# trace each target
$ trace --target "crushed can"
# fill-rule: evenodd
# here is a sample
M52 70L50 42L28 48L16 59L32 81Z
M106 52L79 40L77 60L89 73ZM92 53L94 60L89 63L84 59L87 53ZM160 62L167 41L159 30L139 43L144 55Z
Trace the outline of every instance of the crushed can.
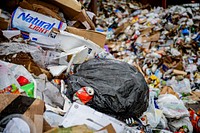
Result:
M83 87L77 91L74 95L73 100L77 102L81 102L81 103L85 104L91 100L93 98L94 94L94 89L90 87Z

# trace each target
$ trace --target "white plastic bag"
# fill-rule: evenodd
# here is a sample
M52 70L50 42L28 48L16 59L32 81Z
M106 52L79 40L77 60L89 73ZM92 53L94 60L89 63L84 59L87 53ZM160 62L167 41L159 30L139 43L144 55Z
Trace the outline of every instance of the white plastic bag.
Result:
M178 99L177 98L176 96L169 94L163 94L165 95L160 95L158 98L158 105L161 110L163 110L164 115L168 118L174 118L178 119L180 118L189 116L189 113L187 109L184 105L182 101Z
M34 92L34 96L36 99L35 95L36 97L36 93L37 85L35 79L33 77L24 66L15 64L2 61L0 61L0 63L3 63L7 68L8 70L12 72L12 82L18 87L20 92L22 92L24 91L20 89L20 85L18 83L16 79L17 78L20 76L22 76L26 77L29 81L29 82L33 82L34 84L34 90L33 94ZM9 81L11 82L9 79L8 81L5 82L9 82ZM16 80L16 82L13 81Z
M151 125L150 126L154 128L157 127L157 126L160 122L161 118L163 114L162 110L157 109L155 108L154 99L154 93L152 92L150 92L150 95L149 106L146 112L144 112L143 116L146 115L147 117L147 123Z
M13 73L6 65L3 61L0 61L0 89L3 89L11 85L11 84L15 84L17 88L20 88L20 86L16 79L15 78L14 74Z
M191 87L189 79L186 78L181 81L179 81L175 80L174 76L170 81L167 81L167 85L172 87L175 92L182 93L190 93L191 91Z
M175 132L176 131L180 128L184 126L188 126L187 127L189 131L189 133L192 133L193 131L193 127L189 118L190 117L186 117L176 120L170 120L168 123L169 126L171 131Z

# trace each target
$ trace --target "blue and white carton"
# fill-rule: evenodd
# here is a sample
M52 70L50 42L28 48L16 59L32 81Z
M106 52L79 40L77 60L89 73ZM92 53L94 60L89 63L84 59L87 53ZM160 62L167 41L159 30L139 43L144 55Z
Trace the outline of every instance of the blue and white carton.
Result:
M65 30L67 26L66 23L64 23L54 18L49 17L39 13L32 11L24 9L20 7L19 7L13 12L11 20L11 28L16 28L22 31L28 32L30 33L34 33L43 35L48 36L52 29L55 28L59 29L60 30Z

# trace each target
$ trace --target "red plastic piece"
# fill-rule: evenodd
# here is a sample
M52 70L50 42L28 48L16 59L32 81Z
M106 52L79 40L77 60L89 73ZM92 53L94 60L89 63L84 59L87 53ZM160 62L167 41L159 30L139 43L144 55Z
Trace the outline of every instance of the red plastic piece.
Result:
M21 87L22 86L23 86L30 83L28 79L23 76L19 76L17 80Z

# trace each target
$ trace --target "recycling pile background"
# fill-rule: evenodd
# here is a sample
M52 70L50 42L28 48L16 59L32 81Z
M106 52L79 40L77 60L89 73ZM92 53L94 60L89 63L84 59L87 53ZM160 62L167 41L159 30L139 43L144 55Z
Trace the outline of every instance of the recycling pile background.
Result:
M184 133L200 132L200 29L199 31L200 19L199 4L172 5L165 9L132 1L101 0L97 2L98 8L97 15L88 11L89 1L63 0L48 1L30 0L22 0L24 1L6 2L0 11L0 132L45 132L49 133L56 132L67 132L74 133L78 132L91 133L120 133L161 132L167 133L170 132Z

